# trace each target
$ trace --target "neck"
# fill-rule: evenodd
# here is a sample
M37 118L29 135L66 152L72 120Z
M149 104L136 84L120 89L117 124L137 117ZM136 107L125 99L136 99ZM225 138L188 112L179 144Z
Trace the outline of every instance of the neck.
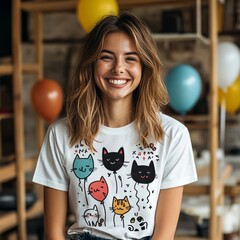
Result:
M125 126L133 121L133 112L132 105L130 104L125 104L125 103L121 101L117 101L115 102L103 102L104 113L105 115L105 120L104 125L109 127L113 127L113 128Z

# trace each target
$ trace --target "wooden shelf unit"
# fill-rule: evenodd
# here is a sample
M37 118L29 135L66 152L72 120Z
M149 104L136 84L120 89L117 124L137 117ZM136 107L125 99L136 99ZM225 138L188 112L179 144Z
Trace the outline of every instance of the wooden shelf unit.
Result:
M6 226L3 224L19 222L19 229L18 240L26 240L26 218L33 216L42 211L42 201L37 202L32 209L26 212L25 207L25 179L24 174L26 170L32 170L34 164L34 160L26 162L24 158L24 153L23 112L22 89L22 73L36 72L36 79L41 79L43 76L43 55L42 16L44 12L72 11L76 9L77 0L28 1L24 2L20 0L13 0L13 26L12 30L13 36L13 64L0 65L0 71L4 74L13 74L14 80L14 113L16 140L16 173L18 180L18 213L10 213L9 217L5 220L0 215L0 226ZM216 212L216 208L219 203L219 197L215 193L217 190L223 193L222 188L223 183L219 184L218 173L217 174L218 165L216 155L216 150L218 146L218 121L217 98L217 60L216 56L217 40L217 0L210 0L206 1L196 0L197 1L189 0L134 0L130 1L126 0L117 0L121 9L126 9L138 6L145 6L158 5L167 8L172 5L180 7L184 7L195 4L207 4L209 8L210 24L210 39L206 39L198 35L187 35L181 36L182 40L185 38L190 39L200 38L207 41L209 45L211 71L209 79L211 79L210 86L211 103L209 121L211 162L210 167L210 184L207 191L211 198L210 207L211 211L210 218L210 229L209 238L212 240L220 240L221 237L219 233L217 216ZM36 56L35 63L26 65L22 63L21 46L21 11L28 11L34 15L36 34L35 40ZM43 126L43 122L38 118L37 129L38 143L40 147L44 135ZM158 35L154 38L166 38L167 36ZM5 227L1 227L3 232ZM174 36L175 39L180 36ZM196 238L189 238L190 239L198 239Z
M24 142L24 137L23 98L23 74L34 73L39 80L42 76L42 53L41 42L38 33L36 37L38 39L35 44L36 48L36 63L26 64L22 64L21 21L21 4L20 0L12 0L12 56L5 59L0 59L0 76L11 75L13 84L13 113L0 113L0 121L7 121L12 118L14 122L14 139L15 152L7 156L0 155L1 162L0 169L0 184L16 179L17 211L0 211L0 234L15 227L18 227L18 232L15 237L15 239L22 240L27 240L27 236L26 223L27 219L39 216L43 211L43 202L41 189L38 190L39 199L34 204L34 205L26 211L25 196L26 188L25 173L34 171L37 157L29 159L24 159L25 155ZM39 148L43 138L43 134L44 130L43 125L43 121L38 118L37 121L37 140ZM0 131L0 145L2 143L1 129Z

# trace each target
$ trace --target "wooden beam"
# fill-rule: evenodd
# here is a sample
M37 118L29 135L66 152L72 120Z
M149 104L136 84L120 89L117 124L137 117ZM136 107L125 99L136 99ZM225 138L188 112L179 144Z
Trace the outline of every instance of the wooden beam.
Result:
M13 65L11 64L1 64L0 67L0 75L8 75L13 74ZM38 69L38 66L35 64L24 64L23 63L22 68L23 73L36 73Z
M22 2L21 5L22 10L29 11L49 12L66 11L64 12L76 9L77 0L66 0L64 1L48 1L34 2L32 1Z
M22 2L21 5L22 10L29 11L49 12L68 11L74 11L76 8L77 4L77 0L61 0L57 1L39 1L35 2L31 1ZM135 7L148 6L152 6L154 5L164 7L183 7L195 5L195 1L191 0L118 0L119 8L122 9L127 9ZM208 1L202 1L205 3Z
M7 213L1 214L0 215L0 234L4 232L9 229L10 229L17 225L17 215L16 211L12 211Z
M16 178L16 164L14 163L10 163L8 164L4 165L6 166L1 166L0 171L0 183L5 182L12 179Z
M210 21L209 25L210 29L210 42L211 40L210 48L210 100L211 98L210 105L210 117L211 115L209 130L210 128L210 135L209 133L210 141L211 162L210 165L210 224L210 229L209 236L210 240L215 240L219 238L217 238L218 232L217 216L216 207L216 190L218 187L218 162L217 158L218 138L218 103L217 96L218 92L217 75L217 43L218 45L217 38L217 0L209 0L209 13Z
M21 5L20 0L12 0L12 43L13 65L13 92L14 114L14 129L16 164L17 186L17 207L18 229L19 233L18 240L27 240L26 221L26 216L25 207L26 203L25 194L25 176L24 147L24 137L23 106L23 101L22 76L22 62L21 39Z

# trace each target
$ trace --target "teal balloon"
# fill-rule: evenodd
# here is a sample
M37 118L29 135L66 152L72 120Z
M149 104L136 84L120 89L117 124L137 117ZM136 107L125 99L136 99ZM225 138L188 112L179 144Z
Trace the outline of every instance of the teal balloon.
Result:
M165 82L168 92L170 100L170 107L180 114L184 115L195 106L200 97L202 89L202 83L201 78L197 70L191 66L186 64L182 64L174 67L170 69L167 73L165 78Z

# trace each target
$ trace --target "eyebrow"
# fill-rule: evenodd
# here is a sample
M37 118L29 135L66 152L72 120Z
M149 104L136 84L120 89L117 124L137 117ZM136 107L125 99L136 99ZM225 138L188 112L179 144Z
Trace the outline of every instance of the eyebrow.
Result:
M115 55L113 54L115 53L109 50L103 49L101 53L107 53ZM128 52L123 55L139 55L135 52Z

